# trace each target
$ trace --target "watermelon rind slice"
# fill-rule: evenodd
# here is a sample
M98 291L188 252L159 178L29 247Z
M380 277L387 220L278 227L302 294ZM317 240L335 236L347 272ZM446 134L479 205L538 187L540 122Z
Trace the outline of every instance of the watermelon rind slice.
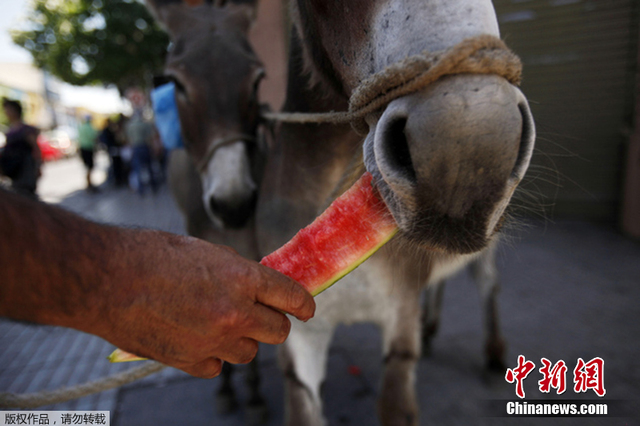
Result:
M392 231L383 239L379 243L357 260L348 268L341 271L324 283L311 291L310 292L314 297L321 293L330 287L338 281L350 273L363 263L383 246L393 238L397 233L398 229L397 228Z
M372 176L366 172L360 179L338 198L319 216L309 225L301 230L288 242L280 248L262 259L261 264L272 268L292 278L301 284L314 296L327 289L361 264L391 239L399 231L396 222L372 184Z
M146 358L140 357L122 350L118 348L111 353L107 358L111 363L119 363L123 362L140 361L148 359Z

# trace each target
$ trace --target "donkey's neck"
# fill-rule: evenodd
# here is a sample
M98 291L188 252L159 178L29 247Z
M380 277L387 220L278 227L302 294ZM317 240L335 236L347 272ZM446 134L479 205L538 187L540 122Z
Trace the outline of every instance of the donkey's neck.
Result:
M267 246L260 247L263 252L269 252L278 247L315 218L331 196L354 156L360 154L362 139L347 125L315 124L297 124L279 123L276 128L275 142L268 159L263 184L261 188L258 215L260 241L267 241ZM292 37L286 101L283 110L293 112L318 112L347 110L348 104L347 99L326 88L322 83L310 85L309 74L303 70L302 54L296 36ZM291 220L287 224L277 220L282 217L283 210Z
M283 110L287 112L322 112L334 110L346 110L348 107L348 98L345 94L336 92L328 83L322 82L312 77L313 73L310 68L312 65L305 59L302 46L296 31L292 29L290 37L290 50L288 68L288 74L286 98Z

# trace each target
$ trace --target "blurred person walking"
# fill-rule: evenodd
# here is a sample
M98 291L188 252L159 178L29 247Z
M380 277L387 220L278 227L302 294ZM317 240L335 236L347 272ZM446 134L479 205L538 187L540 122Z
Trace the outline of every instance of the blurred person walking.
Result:
M121 175L116 176L117 181L123 186L128 184L131 166L132 150L126 136L125 126L129 119L124 113L120 113L117 120L115 122L114 130L117 143L119 147L122 164Z
M155 129L152 123L145 119L142 108L137 108L125 125L125 131L127 139L132 149L131 170L131 180L132 186L140 195L144 195L148 183L154 193L157 191L158 185L157 180L152 165L152 148L154 143L155 133Z
M78 143L81 157L86 169L86 174L87 190L90 192L97 192L97 188L92 184L91 175L94 165L94 153L96 142L98 138L98 133L91 123L92 119L91 115L86 115L83 123L78 127Z
M3 98L2 104L4 112L9 122L9 128L6 134L6 145L0 157L0 173L11 179L11 188L16 192L36 199L37 180L40 176L40 167L42 163L41 153L37 141L40 130L23 122L23 110L19 101Z
M123 179L124 174L122 157L120 150L121 148L117 136L117 124L109 118L107 118L105 125L99 136L99 140L104 146L110 158L110 164L108 176L108 180L113 186L120 187L127 181Z

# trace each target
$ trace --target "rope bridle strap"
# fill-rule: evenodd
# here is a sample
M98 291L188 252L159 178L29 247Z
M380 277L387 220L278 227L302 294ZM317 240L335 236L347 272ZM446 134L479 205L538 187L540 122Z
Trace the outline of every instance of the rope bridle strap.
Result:
M166 366L156 362L148 362L141 366L94 381L81 384L72 387L26 394L0 393L0 409L7 409L11 408L28 409L59 403L115 388L143 378L164 369Z
M300 124L313 123L351 124L358 133L366 134L369 129L363 117L385 106L395 99L422 90L442 77L457 74L494 74L504 78L514 85L518 85L521 79L522 65L519 57L508 48L502 40L492 35L481 35L469 38L446 50L438 52L424 52L404 59L365 79L353 92L350 98L348 111L319 113L282 112L278 113L264 113L263 116L266 120Z
M205 172L208 166L209 162L219 148L230 145L236 142L256 143L256 137L251 135L245 134L232 134L232 135L214 140L214 142L208 146L207 150L202 158L199 159L196 165L196 169L201 173Z

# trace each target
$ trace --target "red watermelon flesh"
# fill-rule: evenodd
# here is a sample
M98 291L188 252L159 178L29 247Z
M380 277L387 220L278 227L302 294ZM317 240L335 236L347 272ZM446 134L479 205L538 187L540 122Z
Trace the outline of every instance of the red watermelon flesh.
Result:
M308 226L299 231L292 239L279 249L262 259L260 263L284 274L299 282L314 296L325 290L357 267L393 237L397 231L397 224L372 185L372 176L366 172L352 187L339 197L318 217ZM136 361L145 359L117 349L107 358L112 362Z
M309 225L297 233L292 239L279 249L262 259L260 263L276 270L292 278L300 283L314 296L323 291L354 269L392 238L397 231L397 224L372 185L372 176L366 172L351 188L333 202L330 207Z

